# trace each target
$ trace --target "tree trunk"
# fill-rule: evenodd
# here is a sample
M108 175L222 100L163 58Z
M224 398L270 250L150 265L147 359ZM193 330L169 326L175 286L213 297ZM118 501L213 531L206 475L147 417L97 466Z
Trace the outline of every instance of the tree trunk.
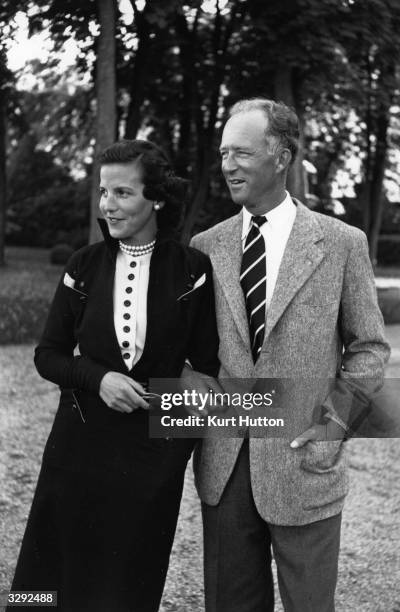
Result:
M368 235L369 241L369 249L371 261L375 266L377 259L378 240L382 221L383 205L383 183L386 163L387 147L387 133L389 125L389 108L381 108L377 122L376 145L376 149L370 193L370 200L369 204L371 221Z
M147 70L150 48L150 28L145 15L135 11L135 16L138 38L138 46L132 72L130 92L130 100L126 124L125 134L125 138L134 139L140 127L141 121L141 106L143 102L145 89L146 80L148 76ZM148 3L145 8L148 8Z
M296 110L300 120L299 112L297 108L293 84L294 77L293 68L289 66L284 66L280 65L276 70L274 84L275 99L284 103ZM300 131L299 148L296 158L290 168L287 180L287 187L290 194L304 202L306 202L305 180L303 164L304 152L304 137L302 131Z
M209 191L211 165L214 153L214 142L218 112L219 108L221 87L224 81L226 71L227 57L229 53L229 44L234 30L239 27L244 13L238 13L239 1L235 3L231 10L229 19L223 28L223 21L218 1L217 0L214 22L214 29L212 35L212 43L214 67L213 81L208 104L208 118L205 127L204 114L202 107L202 102L199 98L197 84L192 87L192 98L195 109L194 123L196 130L196 139L197 159L195 175L197 179L195 183L195 195L185 219L182 235L182 243L187 243L190 239L197 216L206 203ZM193 56L197 42L192 31Z
M99 154L116 140L116 79L115 52L116 18L117 5L116 0L97 0L97 7L100 26L100 31L98 42L96 64L96 97L97 101L96 134L95 152L92 173L91 206L90 234L89 239L91 243L99 240L100 234L97 223L99 194L99 164L97 160Z
M207 147L204 153L204 156L202 162L201 170L196 188L195 195L188 213L185 219L181 239L183 244L187 244L190 240L195 222L198 214L205 204L209 190L210 171L211 159L211 147Z
M369 60L367 60L368 80L368 87L367 104L365 117L366 131L366 150L364 166L364 184L361 189L360 194L360 200L362 208L363 228L368 237L371 223L371 212L370 208L372 172L372 166L373 160L371 142L371 136L373 129L373 121L371 105L371 70Z
M0 266L5 266L5 236L6 214L6 144L6 106L4 89L0 88Z
M177 40L180 48L179 58L181 63L182 73L182 94L178 109L179 121L179 140L176 153L175 162L175 168L178 175L186 176L191 156L191 144L195 138L194 127L195 120L194 116L195 110L198 106L198 89L197 72L195 60L196 53L198 16L200 9L197 9L197 13L192 30L190 32L186 17L182 9L177 14L175 20L175 28Z

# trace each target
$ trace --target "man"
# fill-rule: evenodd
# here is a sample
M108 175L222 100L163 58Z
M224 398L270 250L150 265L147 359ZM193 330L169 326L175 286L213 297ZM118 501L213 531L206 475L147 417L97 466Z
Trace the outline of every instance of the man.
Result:
M293 111L281 103L259 98L235 103L223 132L221 146L222 170L233 201L244 208L239 214L195 237L191 244L209 255L213 264L221 364L220 379L247 378L280 380L280 408L292 422L295 433L291 438L253 437L251 429L242 437L204 440L195 462L196 485L203 503L206 612L264 612L274 610L271 547L277 566L280 593L286 612L333 612L337 574L341 513L347 488L342 439L354 420L355 403L365 407L367 393L380 385L389 350L385 341L365 235L361 231L329 217L312 212L286 192L287 172L298 150L298 120Z

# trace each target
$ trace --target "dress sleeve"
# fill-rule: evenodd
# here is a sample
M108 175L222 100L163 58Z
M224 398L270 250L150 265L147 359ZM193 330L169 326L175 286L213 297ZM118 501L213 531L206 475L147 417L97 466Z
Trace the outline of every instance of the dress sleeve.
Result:
M57 287L41 339L35 351L35 364L40 376L64 388L81 389L98 393L102 378L109 370L88 357L73 354L78 342L75 335L76 320L83 306L82 302L85 298L84 294L74 287L76 272L79 265L79 257L77 253L72 256L67 265Z
M216 319L214 289L211 262L203 253L201 259L202 264L197 273L197 278L201 278L205 273L205 282L198 290L198 305L192 327L188 356L191 366L196 370L214 377L218 375L219 367L218 353L219 341Z

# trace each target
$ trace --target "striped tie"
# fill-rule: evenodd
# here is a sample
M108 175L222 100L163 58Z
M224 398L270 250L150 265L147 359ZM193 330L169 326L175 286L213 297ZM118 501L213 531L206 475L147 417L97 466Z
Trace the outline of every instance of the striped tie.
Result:
M266 268L265 245L264 239L259 229L262 224L266 222L266 218L262 216L253 216L251 228L247 236L244 248L241 267L240 281L245 299L249 328L252 352L254 363L257 361L262 345L264 337L266 297Z

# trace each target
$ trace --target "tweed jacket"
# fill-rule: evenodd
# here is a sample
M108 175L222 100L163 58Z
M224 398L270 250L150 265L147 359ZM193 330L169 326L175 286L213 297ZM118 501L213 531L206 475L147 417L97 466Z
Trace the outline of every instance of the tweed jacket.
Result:
M389 355L389 348L384 338L383 320L377 304L375 285L369 258L366 238L363 232L342 222L311 211L295 200L297 208L295 221L283 256L271 304L266 315L265 337L258 361L253 364L244 299L239 280L242 251L241 246L242 212L235 216L196 236L191 243L210 257L213 268L218 330L220 339L219 355L221 366L219 375L221 379L248 378L263 382L275 379L279 387L278 411L290 425L286 436L253 437L251 428L249 433L251 482L256 506L261 516L268 522L281 525L298 525L310 523L336 514L341 511L348 488L343 442L337 440L309 442L302 448L292 449L289 442L313 424L316 411L323 407L348 423L354 396L376 390L382 382L384 365ZM225 439L206 438L195 458L195 480L201 500L211 505L217 505L232 471L242 443L241 437L232 437Z
M129 414L118 412L106 406L99 396L99 388L102 377L109 371L117 371L145 384L152 378L179 378L187 357L198 371L214 376L218 373L218 338L216 326L213 287L210 262L204 254L160 232L151 258L147 305L147 329L143 355L130 371L124 362L114 329L113 300L113 286L118 241L110 237L106 226L102 224L105 240L77 251L71 258L59 283L40 342L35 352L35 365L42 376L60 386L61 396L59 408L45 452L45 458L53 464L79 470L89 465L96 469L115 469L128 472L135 469L135 453L139 453L148 437L148 411L138 409ZM199 287L191 291L196 281L204 275L205 281Z

